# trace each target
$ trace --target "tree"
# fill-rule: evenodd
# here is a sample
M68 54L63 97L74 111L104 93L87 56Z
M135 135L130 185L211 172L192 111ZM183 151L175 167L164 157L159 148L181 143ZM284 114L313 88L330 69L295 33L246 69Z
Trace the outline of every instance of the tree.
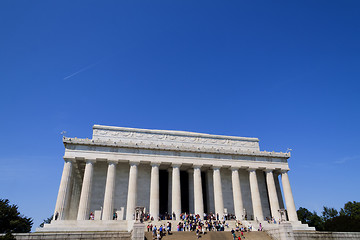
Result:
M318 216L316 212L311 212L305 208L300 207L297 212L299 220L303 223L315 227L317 231L324 231L347 232L360 232L360 202L352 201L354 202L348 201L340 211L337 211L336 209L323 206L322 217Z
M352 217L344 215L340 215L333 218L327 220L324 224L324 228L326 231L345 232L360 232L360 222L353 219Z
M297 211L298 219L304 224L308 224L308 222L309 222L312 215L312 214L308 209L300 207Z
M343 206L345 207L340 210L340 215L344 215L352 218L356 220L360 221L360 202L352 201L354 202L349 201Z
M313 213L308 210L308 209L300 207L299 210L297 210L298 219L304 224L308 224L309 226L317 228L315 229L319 231L325 230L324 229L323 225L324 223L321 217L317 215L318 214L314 211Z
M338 211L334 208L330 208L325 206L323 208L322 217L323 215L323 220L326 221L335 217L339 216L339 215Z
M0 199L0 233L21 233L30 232L33 224L33 220L20 214L18 210L18 206L14 204L10 206L10 203L8 199Z

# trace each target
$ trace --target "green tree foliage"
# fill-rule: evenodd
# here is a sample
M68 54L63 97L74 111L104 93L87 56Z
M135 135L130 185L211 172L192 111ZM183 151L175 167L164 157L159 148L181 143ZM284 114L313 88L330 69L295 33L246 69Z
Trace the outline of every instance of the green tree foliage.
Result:
M337 216L330 218L325 221L325 228L329 231L350 232L360 232L360 202L353 201L353 202L349 201L343 206L345 207L340 210L340 212Z
M315 227L316 229L316 230L320 231L324 230L323 223L323 221L321 217L317 215L318 214L314 211L315 212L310 212L308 209L300 207L298 211L297 212L298 218L303 224L307 224L312 227Z
M318 216L316 212L311 213L308 209L300 207L297 212L299 220L303 223L316 228L317 231L324 231L347 232L360 232L360 202L353 201L345 204L343 208L339 212L336 209L323 206L322 217Z
M331 208L324 206L323 208L322 217L324 221L326 221L335 217L339 216L339 214L337 210L333 208Z
M343 206L345 207L340 210L340 215L344 215L350 217L351 217L359 221L360 221L360 202L355 202L357 201L350 202L350 201Z
M8 199L0 199L0 233L21 233L30 232L33 222L33 220L20 214L18 210L18 206L14 205L10 205L10 203Z
M325 220L324 227L326 231L345 232L360 232L360 222L355 220L354 218L344 215L340 215L333 218L326 221Z

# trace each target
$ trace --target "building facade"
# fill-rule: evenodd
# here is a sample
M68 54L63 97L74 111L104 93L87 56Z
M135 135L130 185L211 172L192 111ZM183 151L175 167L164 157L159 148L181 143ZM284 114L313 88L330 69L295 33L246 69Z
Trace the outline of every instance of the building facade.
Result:
M288 175L289 168L288 163L289 153L260 151L258 138L224 136L178 131L139 129L94 125L92 139L71 138L63 137L65 147L64 166L55 209L53 227L56 222L69 223L65 226L78 226L92 218L102 227L116 223L132 222L134 218L134 208L142 205L154 220L169 214L177 218L182 213L195 213L202 217L207 214L216 214L221 219L225 216L235 215L238 220L255 220L262 221L273 218L277 221L281 218L279 210L287 208L287 221L297 223L297 215ZM117 219L113 219L116 212Z

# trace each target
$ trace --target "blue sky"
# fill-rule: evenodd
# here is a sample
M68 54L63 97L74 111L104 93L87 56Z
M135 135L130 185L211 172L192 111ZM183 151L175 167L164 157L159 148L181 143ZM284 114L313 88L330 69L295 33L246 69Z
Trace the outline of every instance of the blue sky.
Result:
M91 137L93 124L159 129L169 129L259 138L261 150L285 152L288 147L293 149L289 164L292 170L289 174L296 205L320 212L324 205L339 209L348 201L360 201L359 182L360 140L360 94L360 28L359 1L10 1L0 1L0 132L0 198L6 198L19 206L21 213L34 218L36 227L53 213L62 171L64 149L60 133L64 129L70 137Z

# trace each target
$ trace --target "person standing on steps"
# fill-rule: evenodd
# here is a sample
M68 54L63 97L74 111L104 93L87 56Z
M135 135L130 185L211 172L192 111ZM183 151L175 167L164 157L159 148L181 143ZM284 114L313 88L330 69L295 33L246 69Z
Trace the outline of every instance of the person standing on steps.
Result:
M234 229L232 229L231 232L232 236L233 234L233 239L236 240L236 237Z
M167 225L167 231L168 235L170 235L171 229L171 222L168 222Z

